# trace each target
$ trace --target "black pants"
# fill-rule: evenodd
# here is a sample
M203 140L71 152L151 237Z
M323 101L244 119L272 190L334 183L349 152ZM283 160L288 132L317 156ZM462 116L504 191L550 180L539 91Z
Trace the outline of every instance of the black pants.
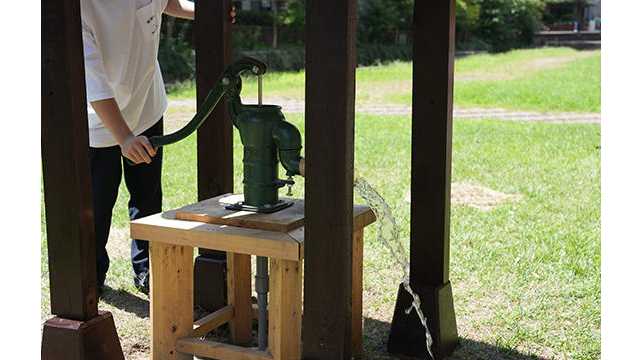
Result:
M92 182L93 200L96 240L97 272L97 283L99 287L104 284L110 261L106 249L112 217L112 212L117 198L122 172L124 172L126 186L130 194L130 199L128 204L130 220L161 212L162 197L161 180L162 156L162 148L158 149L150 164L143 163L136 165L129 165L123 157L119 145L105 148L89 148ZM148 242L141 240L132 240L131 247L131 259L134 272L137 277L146 276L149 270L149 263ZM161 118L157 123L142 134L148 137L163 134L163 119Z

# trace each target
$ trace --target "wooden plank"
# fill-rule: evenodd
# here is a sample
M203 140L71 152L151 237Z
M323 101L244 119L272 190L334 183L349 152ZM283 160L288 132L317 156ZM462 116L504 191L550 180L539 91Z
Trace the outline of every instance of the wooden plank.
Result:
M270 259L269 309L270 313L269 332L269 351L275 359L292 360L301 359L301 334L302 312L302 275L301 262L275 259Z
M362 229L372 223L376 220L374 212L369 208L365 206L359 205L355 205L355 210L353 224L354 231L364 230ZM304 258L305 247L304 243L305 233L305 227L301 227L288 232L289 236L300 244L300 259Z
M194 322L194 328L191 334L191 337L200 337L204 336L213 330L226 323L230 321L233 317L234 309L232 305L227 305L222 308Z
M251 296L252 292L251 283L251 259L249 255L227 252L227 275L228 303L234 307L234 315L230 322L230 332L233 343L239 345L246 345L250 343L252 339L252 311Z
M236 211L224 209L226 205L236 203L243 200L243 194L225 194L182 207L176 210L176 218L182 220L197 221L206 223L235 226L245 228L284 232L288 232L304 225L305 220L304 199L283 199L295 202L292 206L277 212L269 214L264 214L245 211ZM354 219L354 228L362 228L375 221L375 215L371 209L363 205L354 205L353 213Z
M272 231L287 232L304 225L304 202L300 199L283 199L286 200L293 200L295 204L285 209L269 214L264 214L245 211L226 210L225 206L243 200L243 195L226 195L208 199L177 209L176 214L176 218L182 220L200 221L206 223L235 226L239 227Z
M357 0L339 1L310 0L306 2L306 94L305 115L306 161L305 178L306 220L305 235L307 242L305 249L305 293L303 358L342 360L351 358L351 277L352 269L354 129L355 85Z
M177 341L177 350L183 353L196 355L196 356L222 360L270 360L274 358L271 355L264 351L260 351L255 348L249 348L222 343L213 341L196 339L194 338L184 338Z
M64 318L78 320L87 320L97 315L95 238L88 157L88 132L82 39L79 1L52 0L42 2L42 73L43 85L41 91L42 110L41 125L41 149L47 237L51 308L52 313Z
M275 232L201 223L173 219L171 214L166 213L152 215L144 218L138 219L130 223L130 232L132 237L150 241L207 248L244 254L250 254L294 260L298 260L300 244L287 234Z
M152 360L192 360L192 356L177 352L175 348L177 339L190 335L193 329L193 247L167 244L156 242L150 244L151 279L150 286L150 315L152 326Z
M359 359L362 357L363 349L363 333L362 310L363 280L363 241L364 233L363 228L353 232L353 238L352 287L352 355L354 359Z

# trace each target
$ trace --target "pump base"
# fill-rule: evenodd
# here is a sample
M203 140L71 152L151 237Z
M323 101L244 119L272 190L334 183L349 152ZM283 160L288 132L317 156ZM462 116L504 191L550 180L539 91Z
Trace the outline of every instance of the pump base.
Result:
M260 213L273 213L282 210L291 206L295 203L291 201L278 200L278 202L274 204L260 207L244 204L243 202L239 202L234 204L228 205L225 208L229 210L240 211L246 211Z

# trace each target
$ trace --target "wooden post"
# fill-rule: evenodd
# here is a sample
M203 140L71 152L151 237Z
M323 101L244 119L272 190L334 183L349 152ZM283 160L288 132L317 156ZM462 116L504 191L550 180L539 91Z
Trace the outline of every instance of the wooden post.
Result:
M88 151L89 146L80 9L80 1L52 0L42 2L42 119L41 125L42 157L51 305L51 312L58 316L45 323L43 331L42 359L124 359L111 313L98 313L97 306L95 239Z
M201 104L231 60L232 47L231 43L230 0L196 2L195 37L196 67L197 106ZM222 101L197 131L198 200L202 200L233 191L233 157L232 122ZM195 261L195 296L196 304L212 312L225 304L225 253L199 248L199 255Z
M269 350L273 359L288 360L301 360L301 348L302 288L302 275L301 262L271 258L270 262L269 323Z
M410 284L414 291L420 296L424 313L427 317L434 343L432 350L438 359L448 356L457 344L457 333L449 273L451 153L453 94L453 79L455 20L455 0L442 0L436 2L416 1L414 13L414 48L413 71L411 202ZM388 345L389 352L415 356L427 357L424 330L414 312L409 316L404 313L412 299L400 287Z
M305 112L306 152L305 263L304 286L303 359L329 359L338 360L351 358L351 323L353 203L354 118L356 52L355 47L357 15L356 0L341 1L319 0L308 0L306 4L306 97Z
M228 299L228 304L233 305L233 317L230 323L230 332L233 343L239 345L248 345L252 340L252 321L253 317L251 299L252 294L251 273L251 256L246 254L239 254L230 252L227 253Z
M176 341L180 338L190 335L193 329L193 265L194 251L192 246L171 245L158 242L150 243L151 280L150 295L150 315L152 326L152 344L151 359L156 360L192 360L193 356L176 351Z

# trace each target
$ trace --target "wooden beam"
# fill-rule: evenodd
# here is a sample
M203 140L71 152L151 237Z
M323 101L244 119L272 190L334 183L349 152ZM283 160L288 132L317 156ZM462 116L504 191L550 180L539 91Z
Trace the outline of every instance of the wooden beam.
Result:
M433 354L439 359L448 356L457 344L457 333L449 273L451 160L452 142L453 78L455 38L455 0L430 1L415 1L414 21L412 125L410 277L411 288L420 296L424 313L427 317L433 339ZM428 356L426 349L424 331L416 315L406 315L404 311L410 303L411 297L400 287L388 345L389 352L413 356Z
M269 351L275 359L293 360L301 358L301 333L302 311L302 275L301 262L276 259L270 259L269 309L270 313L269 324Z
M306 200L305 255L305 304L303 326L303 357L307 359L351 359L351 282L352 267L354 127L357 5L357 0L308 0L306 4L306 102L305 106L306 160L305 196Z
M231 24L229 14L231 7L231 0L221 0L217 1L195 1L196 10L194 27L197 98L197 107L202 103L232 58L232 47ZM198 199L202 200L233 191L233 150L232 123L223 100L218 105L197 132L197 177ZM195 262L195 297L198 305L205 309L217 310L225 296L225 282L220 273L225 267L225 253L201 248Z
M228 322L233 318L234 310L233 305L228 305L194 322L194 328L191 334L191 337L196 337L196 338L204 336L213 330L224 324Z
M230 360L270 360L274 359L271 355L264 351L260 351L255 348L247 348L213 341L196 339L194 338L184 338L177 341L177 351L187 354L215 359Z
M176 341L180 338L190 335L193 330L193 262L194 252L193 247L165 244L156 242L150 244L151 281L150 294L150 320L152 324L152 331L151 338L152 344L151 359L156 360L192 360L192 357L175 351Z
M180 245L199 246L206 248L213 248L243 254L273 257L294 260L299 260L301 244L294 239L288 234L275 232L209 224L165 218L167 213L152 215L144 218L138 219L130 223L130 233L133 238L156 242Z
M233 317L230 321L230 333L233 343L237 345L248 345L252 340L252 321L253 317L252 312L251 296L252 292L251 283L251 259L250 255L227 252L227 271L228 303L234 307L234 312Z
M97 316L96 281L96 255L90 172L89 171L87 110L79 1L52 0L42 2L42 56L43 68L41 142L50 286L51 312L63 318L78 320L86 320Z

